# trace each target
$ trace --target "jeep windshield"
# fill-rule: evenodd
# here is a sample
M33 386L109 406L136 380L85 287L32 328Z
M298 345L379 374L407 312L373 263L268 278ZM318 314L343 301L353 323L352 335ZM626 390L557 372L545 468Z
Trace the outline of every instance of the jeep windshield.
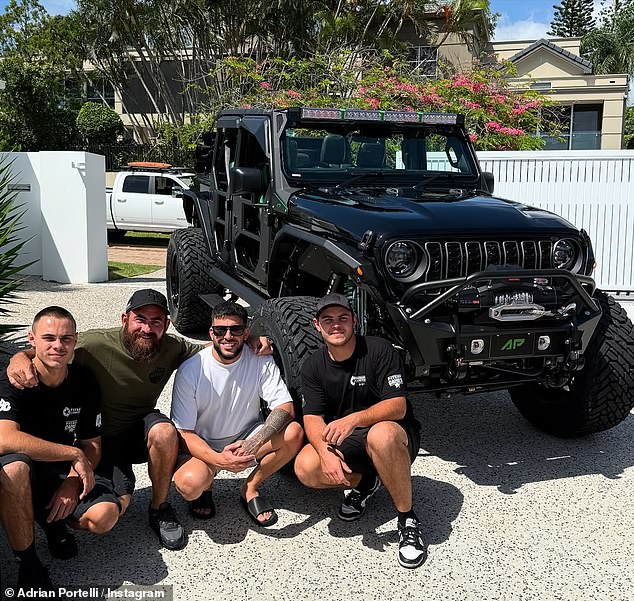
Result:
M429 188L423 184L428 179L432 188L450 188L477 184L479 171L463 130L458 125L388 122L364 122L360 120L290 120L281 137L284 173L293 185L335 185L338 189L350 186L389 186Z

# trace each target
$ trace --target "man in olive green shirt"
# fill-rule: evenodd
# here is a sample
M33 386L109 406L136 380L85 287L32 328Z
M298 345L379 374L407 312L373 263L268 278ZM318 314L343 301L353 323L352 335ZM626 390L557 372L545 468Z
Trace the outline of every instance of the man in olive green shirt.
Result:
M102 456L99 473L113 481L124 512L129 504L136 483L131 464L148 462L148 471L152 486L152 499L149 510L151 527L155 530L164 547L173 550L181 549L186 543L184 531L167 499L178 451L178 434L170 419L155 409L157 400L169 378L182 362L199 352L202 347L166 333L169 323L166 297L156 290L144 289L134 293L127 304L120 328L93 330L80 334L73 361L90 369L100 385L102 400ZM12 359L8 372L11 383L19 388L37 385L37 376L33 374L31 360L26 352L20 352Z

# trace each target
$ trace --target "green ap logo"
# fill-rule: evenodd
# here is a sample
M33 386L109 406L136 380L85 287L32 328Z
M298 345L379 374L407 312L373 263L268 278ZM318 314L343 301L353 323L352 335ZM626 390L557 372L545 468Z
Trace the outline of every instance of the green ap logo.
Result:
M525 338L511 338L513 339L508 339L505 343L500 349L504 351L516 350L523 346L526 340Z

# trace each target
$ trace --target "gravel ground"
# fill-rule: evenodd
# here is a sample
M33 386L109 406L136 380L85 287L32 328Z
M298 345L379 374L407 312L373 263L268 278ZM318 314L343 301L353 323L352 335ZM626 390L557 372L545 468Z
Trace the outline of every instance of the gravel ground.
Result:
M405 599L472 600L631 600L634 596L632 561L634 554L634 446L634 420L631 416L616 429L579 440L558 440L533 430L519 415L505 392L440 400L420 394L413 399L416 412L423 425L422 445L413 467L415 508L423 522L430 553L426 565L411 572L398 567L396 522L386 490L379 490L362 521L350 524L337 521L338 493L310 491L283 475L273 476L265 491L281 517L275 528L256 531L238 503L238 478L221 474L213 487L218 516L207 522L193 521L176 493L171 499L181 516L190 541L181 552L164 551L147 525L148 479L143 465L137 469L138 487L131 508L114 531L100 538L79 534L80 554L68 562L53 561L38 534L39 554L50 567L53 580L58 585L172 584L177 600L236 599L281 600ZM87 285L60 285L29 278L9 321L27 323L38 309L50 304L62 304L76 316L80 329L118 325L125 302L136 287L165 288L160 272L129 281ZM15 565L5 538L0 536L0 560L5 588L15 580ZM169 411L169 384L158 402L162 410Z

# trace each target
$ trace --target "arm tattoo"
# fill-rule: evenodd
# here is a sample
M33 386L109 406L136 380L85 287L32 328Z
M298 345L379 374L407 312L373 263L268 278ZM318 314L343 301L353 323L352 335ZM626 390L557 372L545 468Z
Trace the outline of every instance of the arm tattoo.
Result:
M292 419L290 413L280 408L274 408L267 418L262 428L257 432L246 439L242 444L242 448L249 454L255 454L260 448L264 444L270 440L273 436L281 431Z

